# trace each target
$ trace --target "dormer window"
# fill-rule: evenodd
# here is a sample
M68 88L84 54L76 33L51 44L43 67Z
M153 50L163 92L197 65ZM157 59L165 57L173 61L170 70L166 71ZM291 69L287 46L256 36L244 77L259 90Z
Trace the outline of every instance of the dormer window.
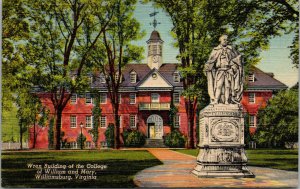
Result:
M102 83L106 83L105 77L102 73L100 76L100 82Z
M254 82L255 80L255 75L253 73L249 73L248 78L249 83L250 82Z
M179 72L175 71L177 72L174 72L173 77L174 83L179 83L180 81L180 76Z
M130 74L130 83L136 83L137 79L137 75L135 71L132 71Z

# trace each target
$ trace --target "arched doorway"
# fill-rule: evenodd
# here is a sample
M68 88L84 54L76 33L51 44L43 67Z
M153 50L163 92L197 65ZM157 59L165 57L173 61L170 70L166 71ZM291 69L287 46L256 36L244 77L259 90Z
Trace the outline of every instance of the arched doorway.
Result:
M148 137L152 139L162 139L163 133L163 120L161 116L154 114L152 115L150 115L147 120L148 132Z

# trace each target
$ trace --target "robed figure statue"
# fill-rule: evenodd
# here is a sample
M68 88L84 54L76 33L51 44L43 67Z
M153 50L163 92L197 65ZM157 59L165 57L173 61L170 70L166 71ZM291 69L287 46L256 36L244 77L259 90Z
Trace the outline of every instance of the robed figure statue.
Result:
M242 59L240 53L233 48L232 46L228 45L228 35L222 35L219 40L220 44L216 47L212 51L208 60L205 65L205 71L207 76L208 84L208 92L211 100L211 104L239 104L241 100L242 96L243 88L243 70Z

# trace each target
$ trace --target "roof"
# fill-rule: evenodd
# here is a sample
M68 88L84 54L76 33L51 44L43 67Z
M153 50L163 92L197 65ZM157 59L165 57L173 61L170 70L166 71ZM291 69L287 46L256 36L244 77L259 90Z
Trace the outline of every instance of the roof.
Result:
M158 41L163 42L163 41L160 36L159 32L155 30L153 30L150 36L150 39L146 42L148 43L152 41Z
M152 71L150 68L147 64L127 64L122 71L122 81L120 86L123 87L135 87L137 86L149 76L149 73L153 71L155 68ZM166 80L173 86L176 87L182 87L184 83L180 82L175 83L173 77L174 72L177 71L179 64L175 63L168 63L166 64L162 64L160 68L157 70L164 78ZM106 84L100 82L99 75L96 80L92 83L92 87L94 88L101 87L106 87ZM131 83L130 80L130 73L134 71L137 75L137 79L136 83Z
M255 78L254 82L248 81L247 79L246 86L247 86L245 90L259 90L263 89L272 90L276 90L287 89L288 87L286 85L274 78L274 74L272 73L270 73L264 72L256 67L252 67L250 70L250 73L253 73Z

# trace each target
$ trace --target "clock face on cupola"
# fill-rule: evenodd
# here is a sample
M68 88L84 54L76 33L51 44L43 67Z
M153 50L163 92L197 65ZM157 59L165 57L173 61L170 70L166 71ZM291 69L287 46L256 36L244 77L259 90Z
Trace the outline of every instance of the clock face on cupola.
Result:
M148 66L152 69L154 68L159 69L163 62L162 61L162 50L163 40L162 40L158 31L156 31L156 26L161 23L158 23L155 17L155 15L159 12L155 11L149 15L154 17L153 23L152 21L151 25L153 25L154 29L151 34L150 37L151 38L147 41L148 47L148 51L147 62Z

